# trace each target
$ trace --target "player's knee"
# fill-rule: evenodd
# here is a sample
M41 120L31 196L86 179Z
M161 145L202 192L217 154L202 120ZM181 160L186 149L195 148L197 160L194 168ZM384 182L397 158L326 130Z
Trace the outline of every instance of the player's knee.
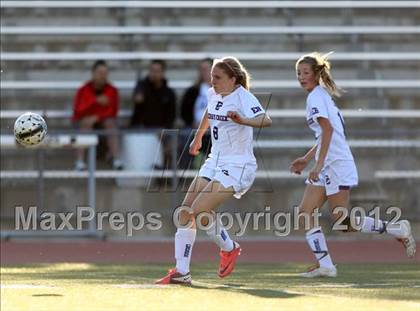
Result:
M178 216L178 221L181 226L186 226L189 222L193 222L194 220L194 213L192 209L190 207L186 206L181 206L180 209Z
M307 221L308 217L309 219L312 213L312 209L299 208L298 218L299 222L306 221Z
M189 212L183 211L182 211L179 216L180 224L184 226L185 225L192 219L193 219L193 215L188 213Z
M214 219L213 213L203 213L199 218L198 216L200 222L203 227L207 227L212 224L210 223L213 222L213 217Z

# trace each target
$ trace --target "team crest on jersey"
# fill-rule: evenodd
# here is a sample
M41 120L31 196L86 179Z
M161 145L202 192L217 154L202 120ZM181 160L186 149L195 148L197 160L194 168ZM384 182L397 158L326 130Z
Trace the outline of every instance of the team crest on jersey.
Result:
M252 107L251 109L254 114L263 110L260 109L262 108L257 106L256 107Z
M315 107L314 106L311 110L311 114L313 115L319 113L319 110Z
M223 105L223 102L219 101L218 101L216 105L215 110L219 110Z

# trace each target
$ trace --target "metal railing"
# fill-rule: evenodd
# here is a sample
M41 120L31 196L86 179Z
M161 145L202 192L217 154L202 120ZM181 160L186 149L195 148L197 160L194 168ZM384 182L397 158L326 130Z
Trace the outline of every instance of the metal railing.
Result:
M154 178L169 178L172 182L172 203L175 207L179 200L177 190L179 179L192 178L197 175L197 170L181 169L177 168L179 130L165 130L166 135L171 136L172 150L172 166L166 170L124 171L102 170L96 170L96 147L98 140L96 134L52 134L36 149L39 159L38 169L26 171L18 170L4 170L0 172L1 180L20 180L37 179L37 190L40 196L39 203L40 208L44 203L44 185L45 179L87 179L88 206L95 210L96 204L96 179L129 178L146 178L150 180ZM48 149L71 148L88 148L88 171L58 170L45 170L43 163L43 150ZM95 227L95 218L89 223L88 228L80 231L49 232L41 231L1 231L1 238L45 236L60 236L64 237L87 236L98 237L100 236ZM420 148L420 140L349 140L349 145L355 148ZM314 140L261 140L255 143L255 147L264 149L271 148L277 149L284 148L308 148L314 144ZM420 179L420 171L416 170L408 171L377 171L373 173L376 179ZM258 170L256 179L304 179L307 174L294 175L284 170ZM0 143L2 150L23 148L16 143L13 135L0 135ZM147 130L148 133L160 133L160 130ZM119 131L120 135L128 131Z
M220 58L229 55L233 55L243 61L295 61L301 57L304 52L257 52L253 53L243 52L187 52L149 52L116 51L112 52L2 52L1 57L2 61L61 61L84 61L101 59L108 60L119 60L123 61L138 60L143 60L164 59L168 61L176 61L193 60L200 61L206 58ZM364 60L375 61L405 61L420 60L420 53L414 52L335 52L328 58L335 61L360 61Z
M68 148L85 148L88 150L87 159L87 171L84 177L87 181L88 206L95 212L96 206L96 180L95 176L96 166L96 147L98 143L98 139L96 135L59 135L57 136L50 136L43 142L41 147L36 149L38 157L38 170L33 174L27 171L23 171L19 174L14 174L7 176L8 171L1 171L1 178L8 178L19 179L31 177L37 179L38 204L40 208L44 207L44 196L45 194L44 179L48 178L48 174L45 170L44 165L45 156L43 152L43 148L53 149ZM68 230L49 232L51 231L1 231L1 238L22 237L56 236L67 237L98 237L101 235L96 231L95 216L88 224L88 228L80 230ZM14 135L0 135L0 145L2 150L9 149L24 148L15 141ZM57 178L63 178L63 175L58 175Z
M420 1L64 1L25 1L1 1L0 8L201 8L205 9L218 8L301 8L305 9L310 8L322 8L326 9L343 8L388 8L392 9L399 8L420 8Z
M413 119L420 118L420 109L342 109L341 112L345 118L360 119L372 118L377 119ZM306 111L302 109L270 109L269 113L271 118L301 118L305 117ZM45 110L31 110L31 112L39 114L46 118L57 119L70 119L74 112L70 110L63 110L47 109ZM26 110L0 110L0 119L13 119L28 111ZM133 112L129 109L120 109L118 113L118 118L130 118Z
M20 81L12 80L14 81L1 80L0 85L0 89L5 90L20 90L24 89L45 90L74 90L81 86L83 82L79 81L36 81L30 80ZM411 88L420 89L420 80L410 79L390 79L388 80L337 80L336 83L344 88L355 88L359 89L370 88L398 88L409 89ZM251 86L252 89L289 89L300 88L299 83L294 79L292 80L258 80L252 81ZM191 81L187 80L175 80L168 82L170 86L177 89L183 89L191 86ZM113 82L113 84L120 89L133 89L135 85L135 81L124 81L118 80Z
M81 27L75 26L2 26L1 31L1 35L101 35L201 35L259 35L302 34L307 35L320 34L329 35L378 34L420 34L420 26L342 26L336 25L334 26L255 26L250 27L244 26L203 26L199 27L179 26L85 26Z

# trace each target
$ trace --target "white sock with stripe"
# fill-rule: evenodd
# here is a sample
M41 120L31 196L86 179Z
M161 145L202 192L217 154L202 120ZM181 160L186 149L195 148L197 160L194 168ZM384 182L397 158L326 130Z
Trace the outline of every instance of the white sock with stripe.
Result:
M190 265L192 250L196 235L196 229L184 229L178 228L175 237L175 249L176 269L179 273L183 274L187 274L190 270Z
M393 236L397 238L403 238L405 233L402 229L397 223L393 225L389 225L387 221L385 221L379 220L376 224L374 218L365 216L363 219L363 222L361 227L360 232L367 233L388 233ZM356 223L359 224L361 220L361 218L357 216L356 217Z
M209 237L219 246L221 250L231 252L234 248L234 244L227 231L220 220L220 218L214 217L214 221L206 232Z
M356 224L360 224L361 226L360 232L365 233L382 233L386 232L386 222L381 220L380 220L376 223L375 224L375 219L371 217L364 217L363 219L363 223L361 223L361 217L357 216L355 217L356 223Z
M331 258L329 254L324 235L322 231L321 227L316 227L306 232L306 239L308 244L315 256L319 263L320 267L324 267L329 268L334 267Z

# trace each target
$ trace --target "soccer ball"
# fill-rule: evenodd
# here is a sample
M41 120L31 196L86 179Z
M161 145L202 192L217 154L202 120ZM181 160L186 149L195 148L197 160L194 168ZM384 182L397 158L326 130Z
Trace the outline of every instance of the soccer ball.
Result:
M33 146L41 143L46 135L47 131L47 125L44 119L40 115L31 112L27 112L18 117L15 122L14 127L14 134L16 139L21 145L28 146Z

